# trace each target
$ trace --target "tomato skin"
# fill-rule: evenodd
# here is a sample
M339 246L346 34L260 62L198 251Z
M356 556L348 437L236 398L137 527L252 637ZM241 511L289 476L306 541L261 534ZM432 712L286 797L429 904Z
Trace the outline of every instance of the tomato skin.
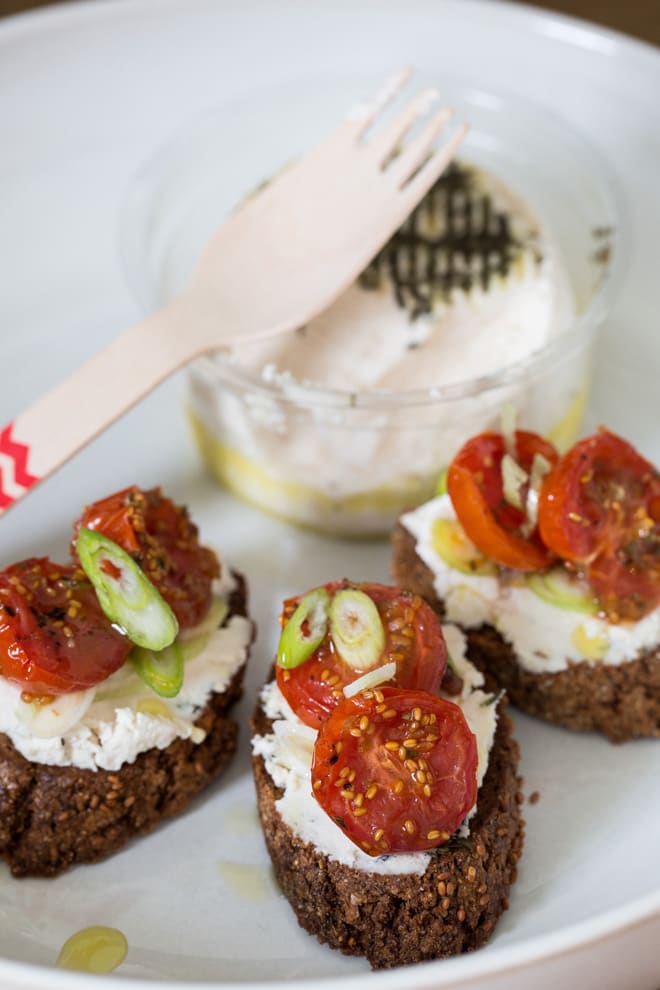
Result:
M115 542L133 557L173 610L182 629L193 626L204 618L211 604L213 579L219 575L219 565L215 552L199 544L198 529L190 520L185 509L164 496L158 488L145 491L133 486L87 506L74 526L75 534L81 526L98 531ZM71 552L76 553L74 536Z
M318 732L312 767L312 792L320 805L350 839L364 851L373 856L391 852L413 852L431 849L446 842L474 805L477 795L477 744L461 710L455 703L422 692L383 687L379 690L363 692L337 706Z
M396 588L375 583L360 583L340 581L327 584L323 587L331 595L344 588L354 588L363 591L374 601L384 625L386 640L383 654L371 669L381 666L393 659L397 662L396 685L432 693L438 692L446 666L447 653L440 621L428 604L419 596ZM364 674L365 670L356 670L344 661L335 649L331 636L327 633L321 645L305 662L290 670L285 670L276 664L276 679L282 693L298 717L312 728L318 728L344 697L342 688ZM280 622L285 625L304 595L286 600ZM405 628L393 630L388 626L400 624Z
M532 571L546 568L552 560L552 555L542 542L537 528L528 537L521 535L520 528L526 520L525 514L504 500L501 465L506 449L503 435L495 432L485 432L467 441L451 463L447 475L447 489L458 518L467 535L483 554L502 566L522 571ZM515 431L515 458L522 468L529 473L535 453L541 454L552 466L559 456L553 445L538 435L524 431Z
M660 477L655 468L626 441L602 428L598 433L575 444L557 463L544 479L539 500L539 525L543 540L555 552L581 569L598 596L604 610L610 620L641 618L660 603Z
M14 564L0 573L0 675L24 688L32 696L52 696L86 689L104 680L124 663L133 645L107 621L101 610L94 590L79 567L57 565L46 558L30 558Z

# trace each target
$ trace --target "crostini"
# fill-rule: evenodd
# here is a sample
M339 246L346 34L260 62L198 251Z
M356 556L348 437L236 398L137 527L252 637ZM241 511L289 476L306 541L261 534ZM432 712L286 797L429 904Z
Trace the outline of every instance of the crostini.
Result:
M278 881L302 927L322 941L348 955L364 955L375 970L454 955L484 945L507 904L522 848L524 830L519 806L518 752L503 698L486 689L483 676L464 657L464 635L455 626L442 628L436 615L418 595L385 586L341 581L286 601L274 676L262 691L253 719L253 758L258 804L266 842Z
M86 508L75 527L71 562L62 566L42 557L17 562L0 573L0 853L15 876L52 876L73 864L97 861L118 850L129 838L152 829L162 818L177 814L226 766L236 748L237 726L229 712L239 697L254 626L247 614L246 581L219 562L214 552L199 543L198 532L185 511L155 489L144 492L134 486Z
M469 658L496 679L516 706L530 714L576 730L597 730L616 743L639 736L660 737L660 479L655 468L626 441L604 429L577 443L561 457L546 440L525 431L480 434L462 447L447 472L446 491L418 509L403 515L393 535L393 573L397 582L425 597L446 620L455 622L466 631Z

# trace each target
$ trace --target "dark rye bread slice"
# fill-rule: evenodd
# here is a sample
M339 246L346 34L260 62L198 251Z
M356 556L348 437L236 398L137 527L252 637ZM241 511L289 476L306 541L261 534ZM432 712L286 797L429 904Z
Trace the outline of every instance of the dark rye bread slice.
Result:
M236 749L238 726L228 713L241 696L245 667L243 663L223 693L213 694L195 722L207 732L200 744L177 738L163 751L156 748L140 753L133 763L124 765L117 771L94 770L54 766L30 762L19 753L6 735L0 733L0 854L7 862L14 876L53 876L74 864L96 862L116 852L132 837L150 831L164 818L179 814L228 764ZM230 615L247 616L247 591L244 579L235 573L237 584L229 599Z
M565 670L552 673L527 672L519 663L513 648L492 626L483 625L477 628L464 630L468 641L467 655L474 664L492 676L520 710L550 722L580 731L598 730L616 744L637 737L660 737L660 644L619 665L571 661ZM444 606L434 591L432 570L417 556L415 538L399 523L392 536L393 554L392 573L398 584L421 595L442 615Z
M449 957L479 948L489 939L500 915L508 906L509 887L515 880L524 837L518 769L519 752L505 708L505 701L500 701L497 728L487 772L479 792L477 812L470 823L470 838L454 838L434 853L424 874L381 875L354 869L329 858L319 849L301 839L281 818L275 804L283 792L274 785L261 756L252 756L259 811L266 842L280 887L290 903L300 925L320 941L348 955L364 955L375 970ZM254 736L269 733L272 724L259 705L251 721Z

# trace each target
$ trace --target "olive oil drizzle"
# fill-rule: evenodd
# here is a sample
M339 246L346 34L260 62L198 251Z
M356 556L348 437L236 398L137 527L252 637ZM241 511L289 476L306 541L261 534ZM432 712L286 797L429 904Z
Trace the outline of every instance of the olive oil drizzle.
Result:
M411 321L431 312L437 300L447 301L452 290L468 292L477 284L486 291L495 277L505 278L521 256L524 244L513 234L509 214L497 208L491 196L480 189L473 170L465 165L453 163L440 178L408 219L379 253L359 278L359 285L367 290L379 289L389 280L398 306L408 311Z
M96 974L108 974L114 971L126 958L128 946L125 936L118 929L104 926L90 926L75 933L64 943L58 957L56 965L60 968Z

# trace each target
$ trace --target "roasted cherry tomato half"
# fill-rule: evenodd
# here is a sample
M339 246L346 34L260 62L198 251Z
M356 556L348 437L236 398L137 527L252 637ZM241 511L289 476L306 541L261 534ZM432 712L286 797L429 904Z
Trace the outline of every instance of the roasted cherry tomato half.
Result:
M502 470L502 461L506 452L505 440L501 433L486 432L471 439L462 447L450 465L447 475L447 489L458 518L467 535L483 554L502 566L523 571L538 570L548 566L553 556L542 543L537 526L528 534L525 529L528 520L525 512L505 500ZM515 431L515 461L525 472L530 473L535 453L541 456L552 466L559 456L553 445L536 434L523 431ZM521 502L525 505L529 487L527 482L519 491Z
M320 805L350 839L369 855L429 850L446 842L474 805L477 795L477 744L461 710L455 703L422 692L385 687L361 693L339 704L318 731L312 767L312 791Z
M0 573L0 675L22 686L33 696L50 696L86 689L104 680L125 663L133 644L110 624L102 612L95 591L80 568L55 564L47 558L31 558L13 565Z
M296 714L309 726L317 729L344 697L343 688L367 672L392 662L396 663L396 675L393 682L396 686L437 693L446 667L447 654L439 618L421 597L400 589L373 583L353 583L346 581L326 584L322 590L327 597L328 624L319 644L299 665L287 670L276 663L276 678L281 691ZM332 630L333 604L340 596L352 591L366 595L374 607L375 621L379 621L380 627L373 632L382 645L378 656L366 665L354 666L342 655L342 639L333 639ZM281 621L285 636L287 624L303 601L309 601L312 592L285 601ZM350 606L350 593L347 597Z
M543 540L554 552L582 569L610 619L638 619L660 604L660 477L656 469L626 441L603 429L593 436L577 443L562 457L543 481L539 502L539 525Z
M134 486L121 491L86 507L74 528L76 533L80 527L96 530L115 542L133 558L170 606L182 628L194 626L204 617L211 603L213 579L219 575L219 565L215 552L199 544L197 527L190 521L185 507L177 506L158 489L143 491ZM75 535L72 548L75 555Z

